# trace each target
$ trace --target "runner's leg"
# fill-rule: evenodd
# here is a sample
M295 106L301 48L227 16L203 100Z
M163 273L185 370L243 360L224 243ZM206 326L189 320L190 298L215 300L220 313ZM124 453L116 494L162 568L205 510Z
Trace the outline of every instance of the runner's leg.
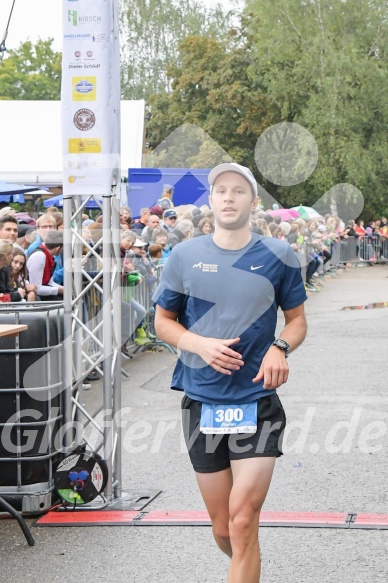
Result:
M218 472L206 473L195 473L198 484L212 523L213 535L217 544L221 550L231 558L232 556L232 551L229 534L229 501L233 483L232 480L232 473L230 468Z
M229 503L229 512L230 516L229 529L232 551L232 559L227 583L260 583L260 554L258 538L259 520L260 512L269 488L275 464L276 457L257 457L240 460L231 460L231 466L233 477L233 483Z

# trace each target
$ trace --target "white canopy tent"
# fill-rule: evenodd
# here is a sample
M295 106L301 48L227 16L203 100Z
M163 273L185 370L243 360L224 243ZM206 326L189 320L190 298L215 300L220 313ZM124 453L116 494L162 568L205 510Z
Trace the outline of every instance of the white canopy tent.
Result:
M0 133L3 145L0 157L0 181L21 182L25 184L62 184L61 101L0 101ZM137 101L121 101L121 158L122 176L127 176L129 167L141 167L144 138L144 125L145 103L142 99Z

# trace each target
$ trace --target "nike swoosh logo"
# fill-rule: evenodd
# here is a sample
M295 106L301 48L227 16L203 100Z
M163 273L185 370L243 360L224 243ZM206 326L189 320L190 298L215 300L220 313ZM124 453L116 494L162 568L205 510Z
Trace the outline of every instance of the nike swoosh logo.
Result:
M256 267L252 265L250 269L253 271L254 270L260 269L260 268L264 267L264 265L258 266L256 266Z

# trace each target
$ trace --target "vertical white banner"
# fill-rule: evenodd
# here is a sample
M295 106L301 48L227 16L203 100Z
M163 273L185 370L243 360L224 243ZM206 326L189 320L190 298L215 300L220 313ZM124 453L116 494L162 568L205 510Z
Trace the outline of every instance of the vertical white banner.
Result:
M110 193L113 185L120 187L120 58L119 36L118 32L119 0L63 0L63 47L62 70L62 136L63 158L63 194L100 195Z

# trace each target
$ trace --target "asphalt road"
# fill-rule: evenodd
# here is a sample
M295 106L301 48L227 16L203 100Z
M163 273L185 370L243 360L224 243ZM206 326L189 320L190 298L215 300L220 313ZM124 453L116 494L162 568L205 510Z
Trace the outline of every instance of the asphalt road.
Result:
M344 307L388 301L388 266L351 268L325 283L321 293L312 295L306 305L309 327L307 340L290 358L290 381L278 391L287 413L289 431L285 443L285 454L278 462L264 510L285 510L359 513L364 512L388 513L387 489L388 401L388 308L344 311ZM0 519L0 583L44 583L92 580L119 583L224 583L229 562L214 545L210 527L114 527L32 528L37 545L28 547L16 523L8 519ZM123 436L123 490L161 489L161 493L149 506L148 510L204 510L182 442L179 421L180 395L168 389L175 356L165 352L139 354L125 366L131 377L122 384L123 406L128 408ZM388 580L388 531L267 527L260 531L263 559L261 583L373 583ZM86 398L90 400L99 389L95 383Z

